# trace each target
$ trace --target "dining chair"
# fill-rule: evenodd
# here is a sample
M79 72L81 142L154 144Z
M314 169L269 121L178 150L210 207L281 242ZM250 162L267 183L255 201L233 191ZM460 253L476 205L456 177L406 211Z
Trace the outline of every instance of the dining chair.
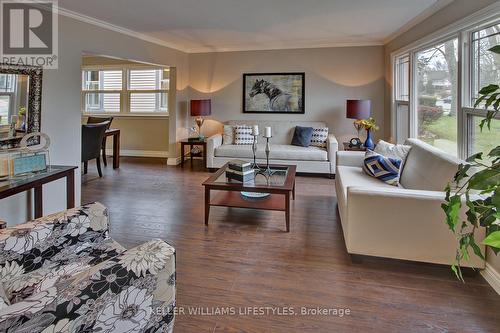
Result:
M101 117L89 116L87 120L87 124L92 124L105 122L109 122L108 126L106 130L110 128L113 117ZM105 166L107 166L106 147L106 137L103 138L102 149L102 157L104 165Z
M99 177L102 177L101 162L101 152L102 144L106 130L109 126L109 122L100 122L102 123L86 124L82 124L82 135L81 160L84 165L84 174L87 174L88 162L93 159L96 159L96 163Z

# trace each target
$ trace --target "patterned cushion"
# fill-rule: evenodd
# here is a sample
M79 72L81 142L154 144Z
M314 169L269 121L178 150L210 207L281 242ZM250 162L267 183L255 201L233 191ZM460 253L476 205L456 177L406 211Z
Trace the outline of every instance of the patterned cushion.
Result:
M230 145L234 144L234 127L230 125L224 125L223 130L223 145Z
M399 182L399 175L401 164L401 159L386 157L373 151L366 151L363 166L363 170L369 175L383 181L387 184L397 186Z
M23 268L29 265L33 266L45 255L42 253L34 254L30 257L20 266L14 261L2 269L2 271L11 273L3 283L7 296L11 303L16 303L25 299L34 294L65 282L68 278L87 270L91 267L116 256L126 250L121 245L111 239L107 239L96 243L80 243L64 248L58 253L50 252L51 257L48 257L44 262L43 266L35 270L22 274Z
M315 146L319 147L326 148L327 144L328 135L329 129L327 128L314 128L310 144L311 146Z
M252 128L251 126L243 125L238 125L236 126L235 127L235 144L238 145L250 145L253 143Z

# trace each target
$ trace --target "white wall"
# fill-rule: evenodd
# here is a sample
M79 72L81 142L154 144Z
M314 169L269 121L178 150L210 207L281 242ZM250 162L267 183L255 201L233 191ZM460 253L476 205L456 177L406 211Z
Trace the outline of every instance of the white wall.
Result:
M175 67L178 76L177 81L177 105L173 108L178 112L172 112L170 119L169 139L170 143L169 154L176 155L175 135L178 119L177 115L187 99L188 71L188 57L185 53L82 22L63 16L59 16L59 68L55 70L44 70L42 101L42 116L41 127L51 138L51 164L74 165L80 166L81 113L80 109L81 97L81 65L82 53L100 54ZM22 223L27 220L26 210L26 195L19 195L12 198L0 201L0 218L5 219L10 224ZM65 185L64 180L44 186L44 213L50 213L65 209ZM80 203L80 169L75 177L76 187L76 203Z
M356 135L351 120L345 118L345 107L346 99L372 99L372 114L382 128L384 119L384 62L382 45L372 47L355 47L254 51L189 54L190 70L190 98L212 98L212 119L219 121L246 119L262 119L277 120L285 118L292 120L310 120L325 121L341 143ZM305 114L297 115L269 114L242 114L242 74L253 72L305 72ZM219 129L216 122L206 122L204 134L209 134Z

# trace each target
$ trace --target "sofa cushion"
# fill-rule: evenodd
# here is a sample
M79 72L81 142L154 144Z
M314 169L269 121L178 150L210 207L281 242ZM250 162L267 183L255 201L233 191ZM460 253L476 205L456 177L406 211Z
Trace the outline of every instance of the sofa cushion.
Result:
M315 146L323 148L326 147L328 137L329 129L325 127L321 128L314 128L313 131L311 141L311 146Z
M337 193L339 203L345 204L347 201L347 188L353 186L357 187L374 188L382 188L394 189L394 186L385 183L375 178L369 176L365 173L361 167L343 166L337 166L336 182L339 182L341 193Z
M235 138L234 143L237 145L250 145L253 143L252 128L251 126L243 125L238 125L237 127L236 125L234 129L235 133Z
M313 132L313 128L311 127L306 127L296 126L295 129L291 144L295 146L307 147L310 145Z
M39 262L43 254L28 256L26 257L22 267L14 261L2 268L5 278L2 284L5 289L8 299L13 303L21 301L32 295L64 282L68 278L87 270L91 267L116 256L126 250L121 245L110 239L94 243L90 242L80 243L64 248L59 253L51 253L50 258L44 262L43 266L35 270L24 272L23 267L32 263Z
M397 186L399 179L399 173L402 161L398 158L388 157L384 156L373 151L367 150L365 156L363 166L363 171L370 176L380 180L390 185Z
M294 160L317 161L328 161L327 150L317 147L303 147L288 145L282 145L270 144L270 159L281 160ZM215 157L226 157L248 159L253 158L252 145L223 145L215 148ZM258 159L266 159L265 150L265 144L259 144L256 155Z
M223 128L223 140L222 144L225 145L230 144L234 144L234 127L230 125L224 125Z
M393 144L387 142L383 140L379 140L374 150L377 153L386 157L392 158L396 158L401 160L403 165L412 146L407 145Z
M272 127L272 138L271 143L276 144L289 145L292 139L295 127L297 126L319 128L323 128L327 126L324 122L312 121L287 121L286 115L283 115L282 120L269 121L267 120L232 120L225 122L226 125L230 125L234 126L239 125L247 125L251 126L256 125L261 129L268 127Z
M402 170L400 180L400 184L409 189L427 190L436 191L443 191L446 186L453 178L458 169L458 165L461 163L459 159L448 154L417 139L407 139L405 144L412 146Z

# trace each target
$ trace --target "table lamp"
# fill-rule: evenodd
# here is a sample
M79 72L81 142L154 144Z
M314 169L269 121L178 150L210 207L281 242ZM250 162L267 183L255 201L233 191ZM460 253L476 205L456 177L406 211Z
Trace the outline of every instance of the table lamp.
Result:
M191 100L190 103L190 115L197 118L195 120L198 127L198 129L199 139L203 141L204 137L201 133L201 128L204 122L204 116L210 116L211 114L211 101L210 99L207 99L203 100Z
M346 118L351 119L355 119L353 124L357 132L357 138L352 138L349 142L349 147L361 147L361 141L359 138L359 132L362 126L359 121L360 120L369 118L371 113L371 100L346 100Z

